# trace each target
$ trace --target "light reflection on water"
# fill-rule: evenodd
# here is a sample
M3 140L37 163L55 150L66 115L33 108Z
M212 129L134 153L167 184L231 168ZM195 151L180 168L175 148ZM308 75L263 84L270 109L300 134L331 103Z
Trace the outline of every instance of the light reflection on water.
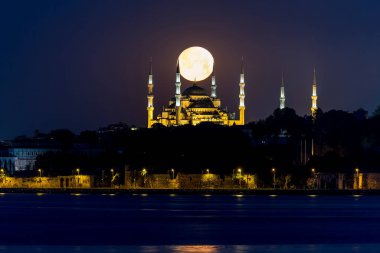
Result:
M109 195L84 194L80 195L60 194L46 194L40 197L36 194L14 194L10 193L0 197L0 219L3 232L0 237L0 245L43 245L25 248L14 246L0 251L17 252L58 252L75 251L80 252L189 252L295 252L337 252L379 252L380 238L380 196L328 196L318 195L318 197L277 195L279 196L223 195L213 194L212 197L203 195L169 195L139 194L134 196L121 194ZM58 247L45 245L63 245L61 251ZM98 247L84 246L80 245L101 245ZM77 248L68 245L79 245ZM340 246L344 251L333 244Z
M274 253L291 253L295 252L300 253L365 253L378 252L380 244L304 244L291 244L289 245L166 245L130 246L47 246L43 245L31 246L0 246L0 252L21 253L27 252L34 253L42 253L46 252L63 253L77 252L82 253L96 253L100 252L109 253L122 253L126 252L131 253L217 253L246 253L251 252Z
M190 252L207 253L211 253L220 252L220 246L206 245L192 245L194 246L188 245L183 245L179 246L173 246L171 249L175 252L192 253Z

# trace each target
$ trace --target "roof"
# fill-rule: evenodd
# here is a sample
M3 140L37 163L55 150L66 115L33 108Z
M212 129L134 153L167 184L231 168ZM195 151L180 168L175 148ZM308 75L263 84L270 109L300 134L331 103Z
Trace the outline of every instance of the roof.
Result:
M215 108L215 107L212 101L211 100L206 98L207 99L202 99L192 100L190 105L189 108Z
M206 90L199 86L195 84L192 85L194 86L189 87L182 92L182 95L185 96L208 96Z

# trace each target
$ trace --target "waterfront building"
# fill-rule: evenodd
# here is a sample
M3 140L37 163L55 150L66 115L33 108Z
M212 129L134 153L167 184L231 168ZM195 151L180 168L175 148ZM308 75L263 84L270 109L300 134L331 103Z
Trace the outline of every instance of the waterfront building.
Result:
M38 156L43 155L49 152L61 152L63 149L63 144L59 142L53 141L33 139L21 141L16 141L4 143L0 146L0 169L2 169L8 174L12 175L16 172L21 172L34 171L37 169L35 165ZM86 156L95 156L99 155L104 152L104 148L98 145L91 145L89 144L76 142L72 144L70 148L70 152L74 154Z
M10 174L14 174L14 172L23 171L28 171L35 170L35 163L38 156L44 154L48 152L56 152L60 150L60 148L54 144L48 144L47 142L37 141L26 141L24 142L19 142L3 143L0 153L0 168L4 169Z

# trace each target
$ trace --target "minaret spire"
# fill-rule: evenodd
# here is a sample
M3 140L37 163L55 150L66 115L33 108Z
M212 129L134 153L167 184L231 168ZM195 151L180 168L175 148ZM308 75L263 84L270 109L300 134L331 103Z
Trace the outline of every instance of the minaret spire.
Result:
M211 89L211 98L215 98L217 97L216 92L216 88L217 88L216 84L215 69L215 64L214 62L212 74Z
M314 73L312 87L312 93L311 100L312 98L311 114L314 119L316 116L317 108L318 110L317 103L317 88L316 75L316 71L314 67Z
M239 98L239 123L242 125L244 125L245 121L244 117L245 115L245 106L244 101L245 97L244 86L245 88L244 67L244 63L243 58L242 56L241 64L240 81L239 85L240 89Z
M181 85L180 76L180 72L179 61L177 61L176 72L176 80L175 84L176 88L175 98L176 100L175 104L176 116L176 124L179 125L180 123L180 117L181 103L180 98L181 100L181 93L180 89Z
M147 98L148 102L147 106L148 118L147 127L150 128L152 127L153 121L154 107L153 102L154 98L153 89L153 80L152 61L152 57L150 60L150 64L148 76L148 93Z
M284 109L285 107L285 87L284 82L283 71L282 73L282 77L280 89L280 109Z

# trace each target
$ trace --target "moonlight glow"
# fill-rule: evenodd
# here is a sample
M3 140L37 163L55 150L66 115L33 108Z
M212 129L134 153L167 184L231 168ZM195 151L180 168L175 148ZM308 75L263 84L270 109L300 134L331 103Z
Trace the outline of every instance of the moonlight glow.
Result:
M201 47L191 47L184 50L180 55L178 59L180 68L180 74L186 79L190 81L201 81L205 79L210 76L213 70L214 59L209 51Z

